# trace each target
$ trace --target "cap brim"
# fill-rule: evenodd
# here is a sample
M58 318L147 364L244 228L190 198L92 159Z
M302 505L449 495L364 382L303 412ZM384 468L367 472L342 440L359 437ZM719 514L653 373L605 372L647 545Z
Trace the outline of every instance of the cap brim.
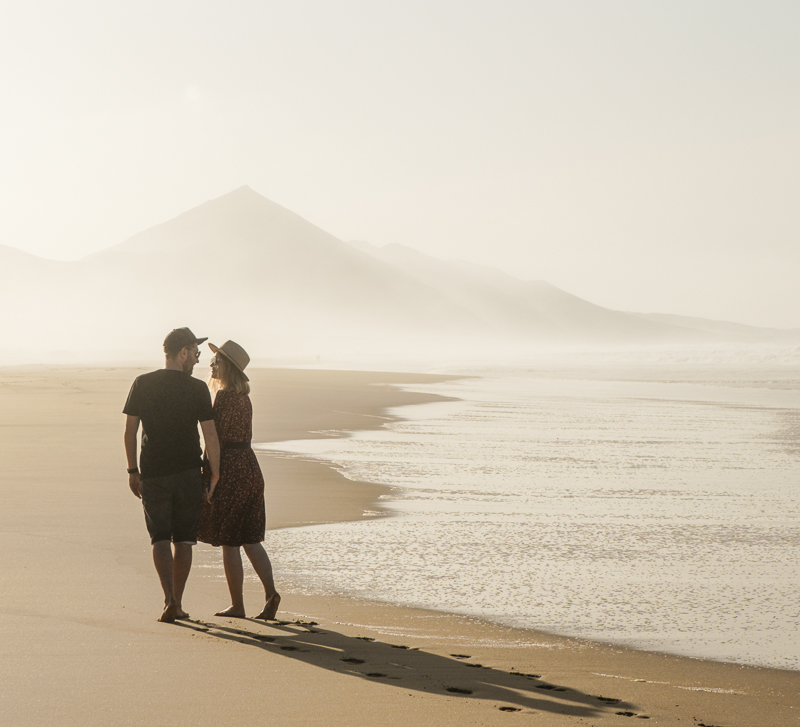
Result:
M198 345L208 340L208 337L204 337L202 338L198 338L197 337L196 342Z
M214 354L220 354L224 356L227 361L228 361L244 376L245 380L249 381L249 377L247 375L225 351L211 343L207 344Z

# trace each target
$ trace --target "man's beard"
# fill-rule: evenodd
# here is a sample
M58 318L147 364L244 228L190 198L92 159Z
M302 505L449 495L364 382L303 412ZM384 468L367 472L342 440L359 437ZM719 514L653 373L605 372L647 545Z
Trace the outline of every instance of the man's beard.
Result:
M193 371L194 365L195 367L195 362L189 361L187 361L183 364L182 369L183 367L183 372L187 374L187 375L191 375Z

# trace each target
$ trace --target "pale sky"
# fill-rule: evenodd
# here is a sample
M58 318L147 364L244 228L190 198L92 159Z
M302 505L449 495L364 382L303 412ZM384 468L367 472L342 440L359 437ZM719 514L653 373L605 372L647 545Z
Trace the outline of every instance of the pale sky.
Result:
M245 184L344 240L405 244L435 256L484 262L526 279L543 279L595 303L622 310L693 315L775 327L800 327L800 6L796 0L625 0L328 2L316 1L29 0L0 8L0 243L46 257L75 260Z

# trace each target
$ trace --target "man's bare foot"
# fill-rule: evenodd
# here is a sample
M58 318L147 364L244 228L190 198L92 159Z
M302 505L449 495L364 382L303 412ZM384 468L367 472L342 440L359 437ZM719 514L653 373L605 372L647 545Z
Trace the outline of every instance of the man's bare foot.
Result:
M255 617L256 619L269 620L274 620L281 601L281 596L276 592L266 603L264 608L260 614Z
M173 623L179 616L180 610L176 604L172 603L167 605L163 612L161 616L158 620L165 623Z
M187 619L189 618L189 614L181 608L179 608L177 614L175 618L178 619Z
M236 618L245 618L246 615L244 609L235 608L234 606L231 606L219 612L215 613L215 616L231 617Z

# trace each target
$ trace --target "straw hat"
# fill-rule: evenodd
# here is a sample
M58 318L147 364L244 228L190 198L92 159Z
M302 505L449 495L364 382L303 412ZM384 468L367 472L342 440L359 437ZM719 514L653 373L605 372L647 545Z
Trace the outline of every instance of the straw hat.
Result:
M244 374L244 370L250 361L250 357L240 345L230 340L225 342L222 346L218 347L211 343L208 344L211 350L216 354L220 354L240 371L246 380L250 381L246 374Z

